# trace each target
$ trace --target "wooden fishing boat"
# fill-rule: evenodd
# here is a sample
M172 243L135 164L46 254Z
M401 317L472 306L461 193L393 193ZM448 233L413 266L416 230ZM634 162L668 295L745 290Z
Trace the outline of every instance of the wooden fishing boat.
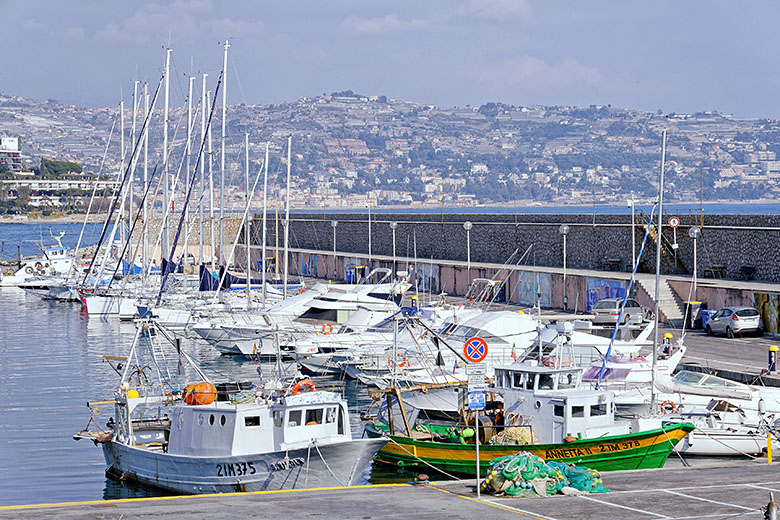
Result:
M366 428L367 436L386 436L391 440L378 453L375 460L401 467L437 468L449 473L474 474L476 463L476 438L479 442L480 469L487 470L490 460L522 451L528 451L544 459L586 466L601 471L653 468L661 468L673 449L695 426L687 423L670 424L663 416L616 418L613 392L581 387L582 369L572 367L549 367L516 363L508 366L496 368L494 386L489 389L485 411L479 415L469 410L466 390L452 385L420 386L407 389L392 388L372 391L377 400L384 396L378 415Z
M659 428L641 432L590 439L575 440L564 443L507 445L480 444L480 470L486 472L492 459L515 454L519 451L530 452L544 459L584 466L600 471L657 468L662 467L673 449L695 426L688 424L667 424ZM389 426L382 424L372 424L366 430L370 437L389 436L390 440L375 456L375 461L405 468L429 469L428 464L450 473L473 474L475 470L476 454L475 444L464 444L434 440L434 432L415 432L412 437L404 435L389 435Z

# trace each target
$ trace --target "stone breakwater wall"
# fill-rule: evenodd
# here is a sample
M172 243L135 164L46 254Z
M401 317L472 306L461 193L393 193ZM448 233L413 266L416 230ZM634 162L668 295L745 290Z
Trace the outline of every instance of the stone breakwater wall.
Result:
M471 261L503 264L517 248L522 253L528 251L521 265L559 267L563 266L563 238L558 229L563 224L570 226L566 241L566 262L569 269L583 269L629 271L632 260L632 224L630 215L596 215L595 224L592 215L517 215L517 224L514 215L470 214L371 214L371 252L376 255L393 255L393 235L390 223L397 222L395 241L397 258L416 257L462 261L465 265L467 258L467 233L463 225L468 220L473 225L469 234ZM704 215L701 235L697 243L698 276L780 282L780 215ZM330 252L334 249L332 220L337 222L335 237L337 252L366 254L368 250L368 214L331 213L324 216L320 214L296 214L291 216L290 247ZM663 234L666 246L661 265L663 274L691 274L694 265L693 240L688 236L689 227L700 224L698 215L664 213ZM639 271L655 272L656 245L653 238L648 236ZM675 242L675 232L666 224L672 215L681 218L676 233L677 253L670 245ZM634 224L637 254L645 233L643 225ZM262 221L257 215L254 222L253 243L258 243ZM268 219L268 245L274 245L274 222Z

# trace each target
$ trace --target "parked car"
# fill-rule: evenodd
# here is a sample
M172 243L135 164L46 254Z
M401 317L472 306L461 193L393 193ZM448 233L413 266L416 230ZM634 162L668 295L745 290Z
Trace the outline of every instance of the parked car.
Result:
M599 301L592 306L591 311L594 316L593 323L598 324L616 324L620 313L620 309L623 302L623 298L607 298ZM632 298L627 298L623 318L620 324L625 324L630 321L641 322L651 317L653 312L648 309Z
M755 308L747 307L727 307L720 310L713 315L707 323L706 328L706 332L709 336L716 334L725 334L728 338L733 338L735 334L742 334L748 332L757 332L760 336L763 332L763 324L759 313Z

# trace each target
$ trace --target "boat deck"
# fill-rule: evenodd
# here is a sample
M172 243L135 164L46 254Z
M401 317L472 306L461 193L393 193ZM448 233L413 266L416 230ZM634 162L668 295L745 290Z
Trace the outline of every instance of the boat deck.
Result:
M0 518L38 518L42 517L71 518L163 518L169 516L218 519L252 517L261 512L264 517L367 519L388 518L500 518L521 517L551 520L576 518L580 520L612 518L633 519L764 518L758 509L768 503L772 490L780 501L779 465L768 465L765 460L749 461L742 460L694 468L626 471L603 474L604 485L613 492L579 497L556 496L544 498L476 497L473 479L417 485L400 484L276 492L241 493L220 495L154 498L0 507Z

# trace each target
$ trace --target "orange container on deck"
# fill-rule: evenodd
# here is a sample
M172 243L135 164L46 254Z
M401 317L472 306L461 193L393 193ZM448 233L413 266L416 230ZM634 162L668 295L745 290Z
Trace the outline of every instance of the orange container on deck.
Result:
M203 382L198 384L188 393L192 396L193 404L196 405L207 405L213 403L217 396L217 391L215 386L208 382Z

